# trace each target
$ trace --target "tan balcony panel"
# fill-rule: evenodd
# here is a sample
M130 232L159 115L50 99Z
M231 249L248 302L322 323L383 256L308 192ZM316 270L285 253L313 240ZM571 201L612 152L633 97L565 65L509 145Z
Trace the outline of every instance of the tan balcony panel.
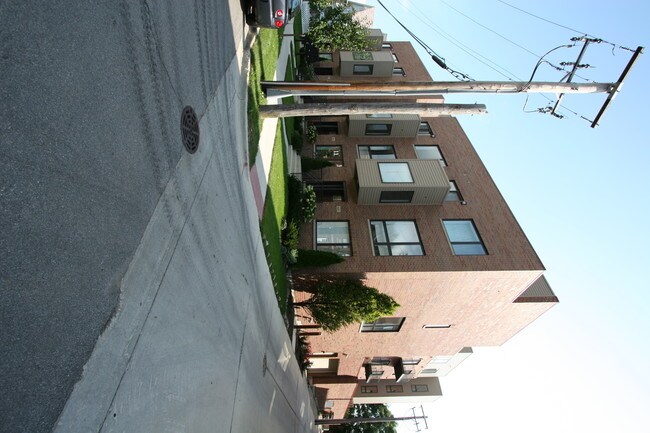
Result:
M402 205L408 204L419 205L442 205L449 190L449 180L443 168L438 160L399 159L388 160L356 159L356 169L358 180L358 204L363 205L393 204Z

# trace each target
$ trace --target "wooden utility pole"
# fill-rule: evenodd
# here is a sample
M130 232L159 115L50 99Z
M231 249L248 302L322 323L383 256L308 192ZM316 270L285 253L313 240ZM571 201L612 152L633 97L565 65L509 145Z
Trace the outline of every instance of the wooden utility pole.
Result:
M428 417L425 415L423 407L421 406L422 415L419 416L415 414L415 408L412 408L413 414L412 416L404 417L388 417L366 418L357 418L335 419L315 419L315 425L340 425L345 424L368 423L384 423L408 420L414 421L418 432L420 432L418 420L423 420L425 425L425 429L429 429L426 421Z
M560 93L561 97L550 112L555 115L564 94L608 93L608 97L592 124L592 128L596 126L600 118L620 89L626 76L644 48L639 45L617 82L609 83L574 83L570 82L579 66L583 55L589 42L598 41L585 39L585 43L572 70L568 76L568 82L461 81L449 82L374 82L370 81L338 82L283 82L263 81L261 85L267 96L281 99L290 96L316 96L381 97L394 96L415 97L457 93L502 94L533 93ZM482 114L486 112L484 105L383 103L383 106L370 104L303 104L303 108L291 105L278 107L264 106L260 107L260 116L265 117L277 117L387 113L400 113L419 114L425 116L436 116L466 114Z
M425 103L397 103L384 102L380 103L324 103L279 105L266 105L258 107L261 118L279 117L322 116L381 113L402 114L416 114L427 117L450 116L465 114L486 114L486 105L476 104L447 104Z
M382 82L356 81L348 83L313 82L282 82L265 81L260 82L268 97L308 96L429 96L453 93L577 93L585 94L590 93L610 93L617 83L560 83L556 82L474 81L440 82Z
M345 424L368 423L383 423L399 421L407 420L422 419L426 419L426 416L411 416L407 417L400 417L366 418L357 418L335 419L315 419L315 425L340 425Z

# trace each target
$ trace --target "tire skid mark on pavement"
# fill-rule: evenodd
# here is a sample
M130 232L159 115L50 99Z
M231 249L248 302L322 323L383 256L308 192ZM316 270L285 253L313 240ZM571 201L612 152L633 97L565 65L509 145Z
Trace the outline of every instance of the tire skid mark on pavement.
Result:
M198 7L197 0L195 0L194 5L195 32L196 34L196 42L198 50L199 66L201 77L202 95L204 99L205 107L202 113L199 113L199 118L202 118L203 114L207 111L207 107L209 103L209 97L210 95L207 89L205 67L204 69L203 52L203 46L201 40L201 35L199 17L199 12Z

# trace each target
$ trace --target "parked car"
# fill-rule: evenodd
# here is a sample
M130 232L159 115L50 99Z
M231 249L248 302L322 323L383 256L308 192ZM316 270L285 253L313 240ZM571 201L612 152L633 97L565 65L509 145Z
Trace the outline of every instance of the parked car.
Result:
M301 0L248 0L248 9L246 15L246 21L249 26L277 29L282 27L292 18L294 14L300 7Z

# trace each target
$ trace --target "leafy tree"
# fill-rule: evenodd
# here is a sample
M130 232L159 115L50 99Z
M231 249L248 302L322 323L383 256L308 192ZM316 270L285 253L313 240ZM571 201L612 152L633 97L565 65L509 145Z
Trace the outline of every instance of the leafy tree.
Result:
M315 287L314 294L310 299L304 302L294 303L294 306L300 306L309 310L316 322L327 332L332 332L342 327L353 323L372 322L383 316L389 316L400 306L393 298L386 294L380 292L374 288L368 287L358 280L341 280L337 281L320 283Z
M308 32L305 34L319 50L329 50L336 51L340 50L351 51L364 51L368 46L368 28L355 19L353 13L348 10L344 3L324 9L321 14L311 18Z
M313 11L318 13L318 12L322 11L333 4L332 0L309 0L310 8Z
M370 423L348 424L333 426L330 427L330 433L396 433L397 422ZM346 413L345 418L384 418L393 416L387 406L383 404L361 404L351 406Z

